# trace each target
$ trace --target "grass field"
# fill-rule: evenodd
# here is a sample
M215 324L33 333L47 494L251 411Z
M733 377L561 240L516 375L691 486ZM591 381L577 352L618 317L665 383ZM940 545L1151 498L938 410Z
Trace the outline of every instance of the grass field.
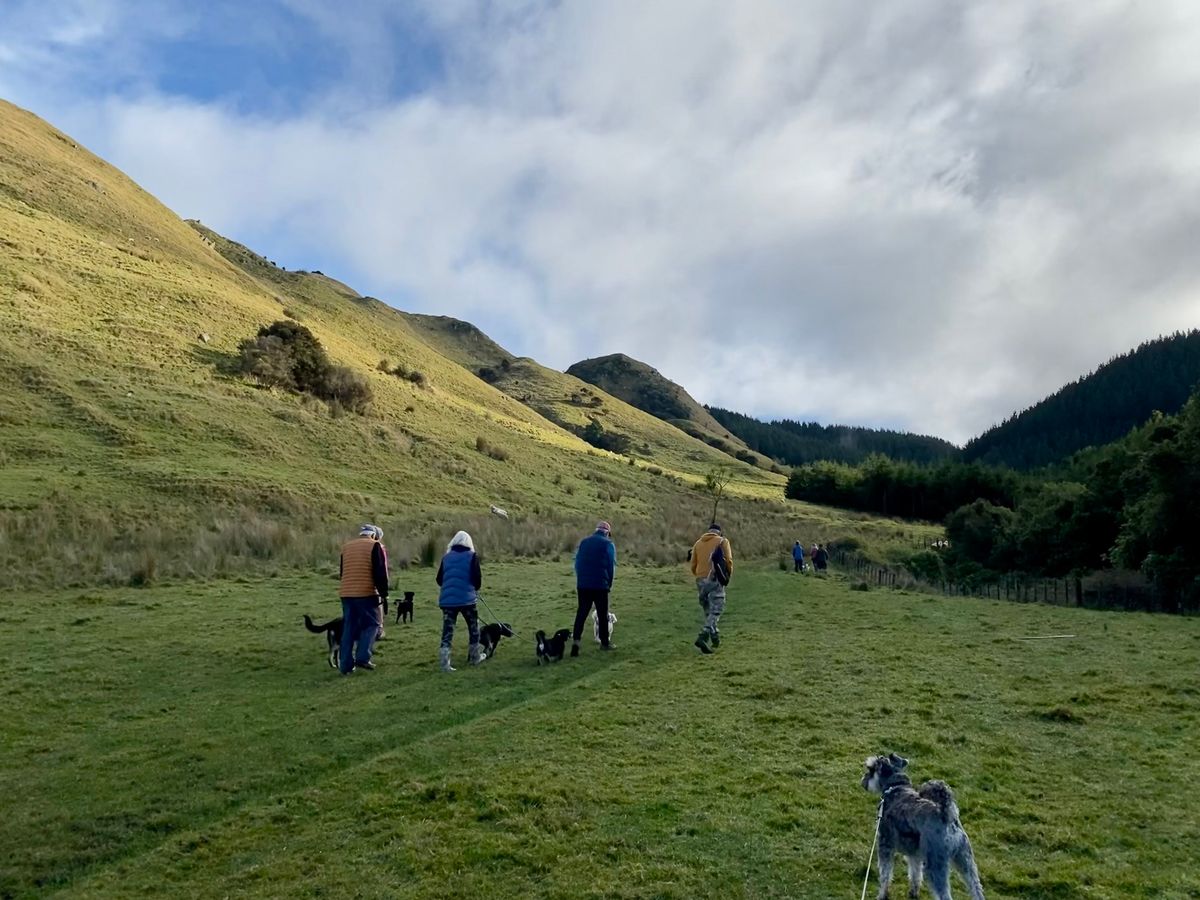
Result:
M760 564L736 572L718 654L701 658L692 646L699 612L681 570L622 567L614 600L617 652L602 656L589 641L582 658L539 670L533 663L531 632L568 625L572 603L568 562L486 564L485 597L522 634L482 668L436 673L437 617L430 569L399 573L397 587L417 593L416 622L389 628L374 672L339 678L324 664L324 639L303 631L300 615L333 615L335 586L329 577L286 577L13 596L4 604L0 686L6 699L1 748L0 896L387 897L857 897L874 822L875 801L857 786L864 756L888 748L911 756L914 778L941 777L954 785L989 897L1200 897L1200 809L1191 790L1200 777L1200 621L850 590L838 576L821 581ZM1018 637L1073 633L1073 639L1022 642Z

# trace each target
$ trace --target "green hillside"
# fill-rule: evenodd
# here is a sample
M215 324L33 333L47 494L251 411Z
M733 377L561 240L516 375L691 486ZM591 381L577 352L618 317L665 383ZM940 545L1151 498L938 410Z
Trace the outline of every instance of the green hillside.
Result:
M529 358L514 357L469 323L451 318L402 313L403 317L429 344L508 395L525 404L544 418L576 434L594 420L607 432L629 437L630 454L651 464L666 465L681 471L696 471L698 467L724 466L730 464L728 456L705 442L581 379L541 365ZM746 467L740 477L756 482L775 483L769 476Z
M567 369L567 373L664 421L731 456L756 464L761 461L751 454L746 444L721 424L682 387L666 378L650 366L621 353L576 362Z
M1200 330L1195 329L1150 340L1116 357L1034 405L1015 414L965 444L963 459L1025 470L1058 463L1080 450L1112 443L1148 421L1155 412L1170 414L1179 412L1200 383Z
M498 552L556 553L584 523L600 515L647 529L646 559L673 554L706 514L697 487L714 464L734 466L727 514L756 525L760 537L742 544L750 552L772 552L795 523L812 523L803 531L894 538L893 527L782 500L783 477L736 463L706 444L592 387L508 353L464 322L405 314L319 273L287 271L197 223L186 223L118 171L27 111L0 103L0 537L0 561L6 582L143 580L325 562L344 530L362 519L379 520L400 540L396 556L409 559L452 524L491 529L490 504L512 512L510 524L493 535ZM334 362L367 380L375 397L366 416L342 414L313 397L265 388L238 372L238 346L267 324L293 318L311 330ZM593 421L630 439L625 456L597 450L571 432ZM477 374L486 362L508 365L491 385Z
M831 461L857 464L878 453L895 460L927 464L957 459L960 455L959 448L940 438L891 430L839 425L824 426L814 422L805 423L786 419L767 422L717 407L707 407L713 417L756 452L790 465L802 465L819 461Z

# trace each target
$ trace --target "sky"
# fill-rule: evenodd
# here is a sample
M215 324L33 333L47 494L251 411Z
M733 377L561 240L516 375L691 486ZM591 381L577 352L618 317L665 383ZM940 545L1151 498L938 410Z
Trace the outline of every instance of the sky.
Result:
M580 359L618 352L646 361L704 402L757 416L910 430L961 443L1147 339L1200 325L1200 3L925 0L819 3L802 0L272 0L0 0L0 97L30 109L116 165L183 217L195 218L292 269L317 269L400 308L470 320L511 351L561 369Z

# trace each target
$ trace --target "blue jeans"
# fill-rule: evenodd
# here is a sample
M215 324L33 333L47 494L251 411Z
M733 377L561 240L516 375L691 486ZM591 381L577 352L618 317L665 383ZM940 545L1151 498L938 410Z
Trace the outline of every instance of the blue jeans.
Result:
M341 598L343 611L343 627L339 659L339 668L342 673L349 673L355 664L364 664L371 660L373 643L381 623L379 612L379 599L375 597L364 598Z

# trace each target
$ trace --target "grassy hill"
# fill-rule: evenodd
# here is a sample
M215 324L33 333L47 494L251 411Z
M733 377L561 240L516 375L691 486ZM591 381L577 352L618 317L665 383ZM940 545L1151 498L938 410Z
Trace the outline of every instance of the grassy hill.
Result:
M731 464L726 454L663 420L573 375L548 368L529 358L514 357L469 323L451 318L402 313L406 321L445 356L458 362L500 390L528 406L543 417L575 434L593 420L598 421L605 430L630 437L631 455L654 464L667 465L683 472ZM743 478L771 484L772 479L749 468L740 470Z
M120 582L325 564L345 531L361 520L379 521L390 532L398 560L420 558L428 541L462 525L487 531L495 553L557 553L597 516L645 537L629 551L649 559L673 559L707 515L697 488L712 465L729 460L704 443L570 377L508 354L470 326L445 319L407 315L320 273L287 271L197 223L186 223L118 171L31 113L0 102L0 576L6 584ZM367 378L375 396L368 416L341 415L313 397L267 389L237 372L239 342L283 317L297 320L313 331L333 360ZM782 477L735 463L737 472L723 516L745 524L744 553L773 553L792 532L899 541L896 526L782 501ZM570 431L594 418L631 438L628 456L597 451ZM478 377L478 362L510 365L495 386ZM500 530L487 515L491 503L509 509L514 518Z
M736 458L757 464L761 461L753 457L745 443L721 424L681 386L667 379L651 366L622 354L613 354L577 362L568 368L566 373L604 391L651 415L668 422L688 434ZM769 467L770 460L762 461Z

